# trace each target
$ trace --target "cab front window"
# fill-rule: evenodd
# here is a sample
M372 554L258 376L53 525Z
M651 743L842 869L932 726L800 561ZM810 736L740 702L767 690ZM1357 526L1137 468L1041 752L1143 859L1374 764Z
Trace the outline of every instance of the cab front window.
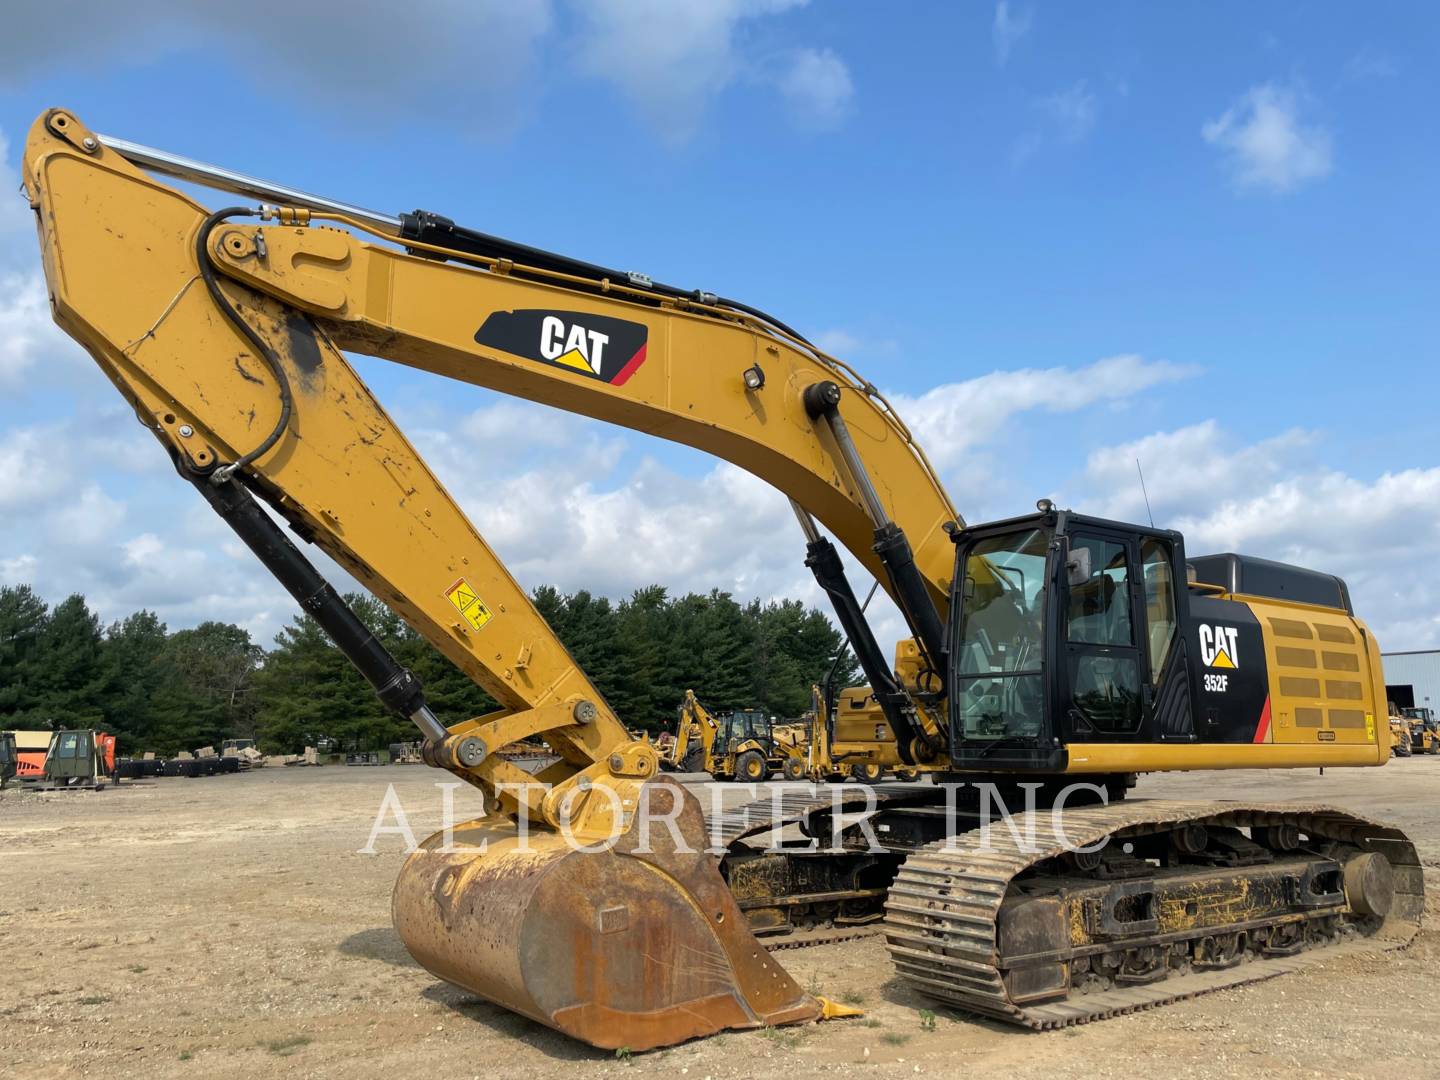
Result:
M1030 529L979 539L965 552L960 570L961 604L952 636L954 679L952 695L960 737L966 740L1032 739L1041 733L1044 699L1042 676L1046 565L1049 536L1044 530Z

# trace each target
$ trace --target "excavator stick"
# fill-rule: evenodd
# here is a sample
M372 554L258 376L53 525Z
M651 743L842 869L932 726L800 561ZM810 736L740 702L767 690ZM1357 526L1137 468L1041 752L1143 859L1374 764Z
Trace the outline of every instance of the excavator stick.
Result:
M802 990L751 933L711 854L700 806L677 782L661 777L647 791L652 823L673 817L675 828L647 826L638 819L605 851L580 851L561 834L544 830L522 838L508 818L482 818L429 838L404 864L393 895L394 923L410 953L431 972L480 996L599 1048L651 1049L723 1031L819 1020L835 1008Z

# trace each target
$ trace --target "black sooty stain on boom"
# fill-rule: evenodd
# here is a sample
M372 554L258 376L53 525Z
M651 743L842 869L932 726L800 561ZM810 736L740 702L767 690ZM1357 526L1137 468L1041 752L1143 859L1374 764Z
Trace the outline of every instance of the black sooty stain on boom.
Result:
M301 380L308 384L319 377L323 364L323 358L314 329L308 318L297 312L289 311L284 314L283 328L288 340L291 357Z

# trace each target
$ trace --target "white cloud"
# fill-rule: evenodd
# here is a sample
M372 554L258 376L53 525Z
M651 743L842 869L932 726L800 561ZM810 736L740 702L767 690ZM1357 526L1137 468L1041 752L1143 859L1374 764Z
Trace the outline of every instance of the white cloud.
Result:
M0 509L12 513L41 501L55 497L55 493L64 487L69 478L67 469L60 462L58 432L37 427L8 430L0 438Z
M890 395L891 402L923 445L937 467L943 469L963 461L970 449L997 436L1017 413L1036 409L1063 414L1094 406L1105 407L1159 385L1191 377L1199 372L1196 368L1164 361L1148 361L1136 355L1119 355L1078 368L1062 367L998 371L962 382L943 385L916 396Z
M67 488L51 509L44 523L52 548L87 547L110 543L126 518L126 505L107 495L96 483L87 483L77 491Z
M726 589L742 598L788 596L825 606L802 562L803 542L783 495L738 469L691 451L667 449L664 463L648 456L649 440L557 410L476 390L486 404L444 428L397 416L437 474L525 587L546 583L619 597L657 580L675 592ZM92 450L77 436L79 421L12 433L0 445L0 477L15 486L16 526L0 534L0 574L6 581L29 581L51 600L81 590L107 621L147 606L176 628L214 617L238 622L265 644L294 611L293 604L200 501L164 469L164 457L138 426L100 427L97 437L136 446L108 463L116 469L155 460L156 470L110 476L102 492L88 479ZM1019 413L1107 407L1153 386L1187 376L1190 368L1120 356L1086 366L996 373L894 401L943 468L973 461L973 452L987 442L1012 443ZM877 634L887 641L903 631L895 609L880 597L873 610ZM340 589L354 587L327 559L317 561ZM859 572L854 583L862 592L869 584Z
M49 308L48 295L42 275L37 271L0 273L0 386L18 385L34 366L44 346L58 344L58 331L53 322Z
M818 131L831 130L839 126L848 113L854 90L848 67L832 50L805 48L797 51L788 69L779 81L779 89L793 122L800 128Z
M11 244L34 234L33 213L26 198L19 193L20 178L18 170L12 163L10 142L4 131L0 131L0 263L8 265L12 260L3 257L12 250Z
M465 417L460 427L470 447L497 450L510 447L575 449L578 444L589 440L603 432L613 436L615 429L579 415L537 405L524 400L499 397L494 403L475 410Z
M816 334L813 339L819 348L830 355L845 359L862 349L862 342L853 334L843 328L831 328Z
M533 69L540 40L552 29L553 13L550 0L470 0L425 5L422 12L403 12L387 0L250 0L241 18L227 0L162 0L144 5L142 30L131 7L106 0L69 0L62 19L43 5L7 5L4 35L0 35L0 85L70 64L83 71L99 64L144 64L184 50L231 60L261 88L285 97L304 92L307 117L326 113L402 122L420 108L476 130L506 131L531 105L536 84Z
M506 135L531 116L557 74L576 72L616 86L652 127L669 142L683 142L697 130L709 101L742 76L779 94L793 122L811 130L828 130L842 121L854 92L847 67L832 50L803 47L790 51L743 42L749 23L805 5L810 0L569 0L559 18L554 0L454 0L426 5L402 51L418 62L397 61L397 8L386 0L252 0L241 20L225 0L159 0L146 6L145 32L137 36L129 10L108 0L71 0L62 20L41 5L8 10L0 46L0 88L19 84L42 69L100 70L160 63L175 54L219 55L260 90L286 100L302 95L311 121L401 125L419 111L448 125L489 135Z
M56 326L51 315L48 290L40 266L33 211L19 191L19 171L11 161L12 144L0 130L0 390L9 394L8 404L33 391L61 385L68 389L89 385L99 390L104 382L84 352Z
M127 561L137 566L154 565L157 558L164 550L164 543L153 533L144 533L125 542L121 545Z
M1091 488L1105 493L1105 498L1087 509L1105 516L1134 521L1144 520L1146 492L1157 521L1181 513L1219 492L1236 490L1237 482L1247 486L1277 481L1287 469L1292 469L1301 452L1313 444L1313 437L1298 428L1238 449L1228 445L1228 437L1213 418L1181 429L1152 434L1126 444L1098 449L1089 454L1084 474ZM1144 472L1145 490L1141 490L1136 463L1138 459Z
M1091 453L1084 474L1086 493L1076 506L1127 520L1144 520L1144 506L1133 462L1140 455L1157 523L1183 532L1189 555L1233 550L1339 574L1350 587L1357 614L1371 625L1385 650L1440 646L1440 576L1418 570L1440 564L1440 468L1412 469L1365 479L1307 460L1307 454L1324 443L1312 433L1295 430L1248 445L1212 420Z
M853 362L858 358L863 358L867 364L894 359L902 353L901 345L894 338L862 336L842 327L832 327L812 335L812 339L821 350L843 361Z
M778 79L747 64L737 43L751 22L805 5L809 0L617 0L603 4L578 3L571 5L580 23L573 35L573 45L585 73L616 86L664 140L679 144L689 139L698 128L709 101L743 76L774 85L795 124L815 130L831 129L843 119L854 93L845 62L830 49L795 49Z
M1030 11L1012 10L1008 0L1000 0L996 5L992 25L992 39L997 64L1003 66L1007 63L1014 45L1031 30L1034 14Z
M15 556L0 558L0 584L9 585L29 584L35 580L40 561L33 555L26 552Z
M1191 515L1179 517L1176 527L1197 539L1192 549L1240 550L1337 574L1347 580L1357 614L1370 623L1385 650L1440 647L1440 579L1425 571L1440 563L1440 467L1383 474L1369 481L1334 470L1317 470L1280 480L1251 495L1231 497L1208 509L1197 507Z
M1332 136L1323 126L1302 124L1300 117L1301 99L1296 90L1269 83L1253 87L1218 118L1203 124L1201 133L1204 140L1222 151L1234 182L1241 189L1258 188L1276 192L1287 192L1306 181L1324 178L1332 169Z

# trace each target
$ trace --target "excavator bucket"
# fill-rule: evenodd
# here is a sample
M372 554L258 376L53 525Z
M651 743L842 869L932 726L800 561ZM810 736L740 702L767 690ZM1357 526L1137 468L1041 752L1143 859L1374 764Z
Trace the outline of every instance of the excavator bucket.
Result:
M438 977L598 1048L642 1050L669 1045L721 1031L814 1021L839 1010L802 990L753 935L706 847L709 841L699 803L676 782L659 777L649 785L651 827L642 829L638 817L607 851L580 851L560 834L536 829L523 838L509 819L490 817L455 827L447 849L443 832L430 838L405 862L393 895L394 924L413 957ZM659 819L673 814L676 832Z

